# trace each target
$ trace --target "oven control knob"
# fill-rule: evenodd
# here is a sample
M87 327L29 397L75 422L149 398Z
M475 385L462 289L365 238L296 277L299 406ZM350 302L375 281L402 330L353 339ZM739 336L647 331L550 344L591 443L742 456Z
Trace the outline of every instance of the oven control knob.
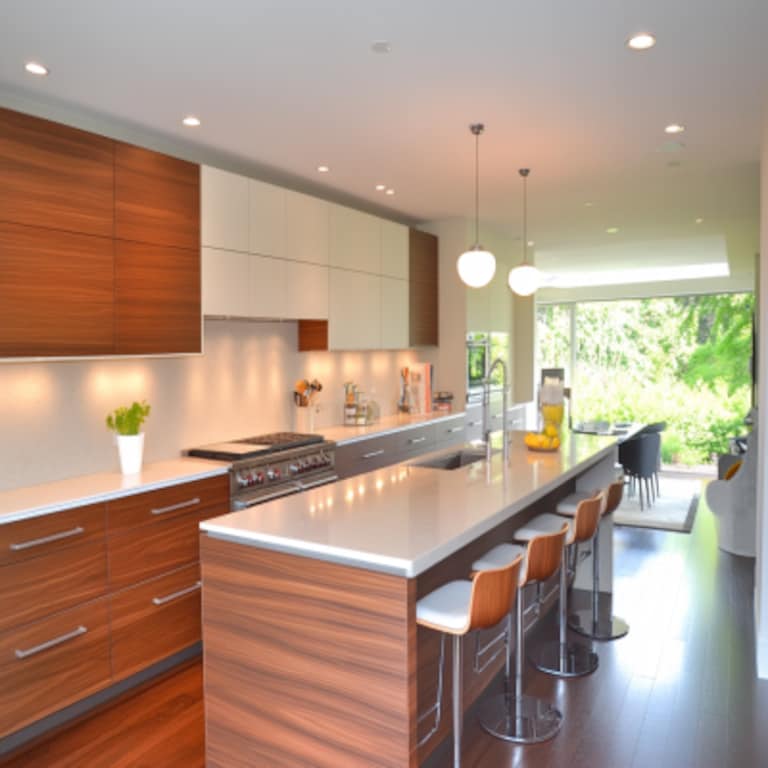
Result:
M289 472L292 474L297 474L301 471L299 465L295 464L291 464L289 467Z
M277 480L281 478L281 471L279 468L275 468L273 473L273 477L276 481Z
M249 479L247 475L243 473L238 473L236 474L238 485L241 487L246 487L250 484Z
M259 485L264 483L264 474L260 472L254 474L254 483Z
M266 473L266 477L268 481L271 481L275 479L275 474L274 470L270 469L268 469Z

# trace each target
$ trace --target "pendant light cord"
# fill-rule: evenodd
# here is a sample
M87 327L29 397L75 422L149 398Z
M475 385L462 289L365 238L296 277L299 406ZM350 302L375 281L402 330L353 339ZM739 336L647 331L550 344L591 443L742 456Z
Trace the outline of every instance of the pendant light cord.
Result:
M523 263L527 265L527 176L523 176Z
M522 229L523 233L523 240L522 244L523 252L523 257L522 264L524 265L528 264L527 259L527 178L530 172L526 167L525 169L519 169L519 173L523 180L523 225Z
M479 237L479 131L475 133L476 146L475 149L475 227L475 246L479 247L480 242Z

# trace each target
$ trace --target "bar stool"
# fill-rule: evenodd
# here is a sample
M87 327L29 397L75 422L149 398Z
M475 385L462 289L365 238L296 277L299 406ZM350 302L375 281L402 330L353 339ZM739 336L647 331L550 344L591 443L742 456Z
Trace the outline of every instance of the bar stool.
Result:
M566 566L569 548L594 539L596 535L606 499L604 491L593 497L582 499L578 504L573 517L569 522L569 531L563 545L563 563L560 569L559 602L559 637L557 642L549 642L538 647L531 656L534 666L543 672L560 677L574 677L590 674L596 670L598 665L598 656L590 647L580 642L567 642L567 610L568 570ZM562 527L563 517L554 514L546 513L533 518L522 528L515 531L515 539L521 541L529 541L539 535L556 532ZM575 548L576 558L579 551Z
M629 630L627 622L621 618L613 616L603 617L599 616L599 601L600 597L599 584L599 530L593 542L593 573L592 604L590 609L581 609L570 614L568 622L568 626L578 633L596 640L613 640L625 636ZM606 494L606 503L603 517L613 513L622 501L624 482L623 478L609 485ZM564 516L572 516L571 510L577 508L579 499L585 495L577 493L562 500L557 506L557 514Z
M458 580L447 583L420 599L416 605L416 624L441 632L441 648L437 698L436 704L426 713L436 712L435 724L431 731L419 742L419 747L439 729L440 724L445 636L451 634L453 638L452 651L453 684L452 689L453 738L453 768L461 768L461 743L463 720L462 685L462 638L470 631L494 626L510 613L517 593L515 587L519 580L522 555L501 567L474 573L471 580Z
M524 634L522 589L528 584L543 581L551 577L561 565L563 546L569 527L564 521L560 530L554 533L536 536L527 543L525 571L519 580L516 607L516 640L514 693L511 689L509 675L505 679L505 693L487 699L480 707L478 714L482 727L492 735L504 740L519 743L534 743L544 741L556 735L562 723L562 713L549 703L523 693ZM519 547L511 544L500 544L473 563L473 570L481 573L508 563L511 556L518 557Z

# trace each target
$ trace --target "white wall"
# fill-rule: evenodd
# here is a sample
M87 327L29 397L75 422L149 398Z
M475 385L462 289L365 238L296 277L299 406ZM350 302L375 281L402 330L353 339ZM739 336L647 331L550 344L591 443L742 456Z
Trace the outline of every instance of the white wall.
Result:
M343 381L352 380L379 402L383 416L396 412L400 367L423 357L413 352L297 353L297 323L264 323L210 320L205 322L205 354L199 357L16 363L0 364L0 491L78 475L118 469L116 450L104 422L106 414L117 406L146 398L153 408L146 426L146 461L177 457L182 449L207 442L237 438L270 431L294 428L298 410L293 404L291 395L295 379L318 377L324 388L318 399L319 408L315 428L342 423Z
M768 120L766 120L763 134L761 164L761 215L760 219L761 241L761 253L759 271L759 297L758 396L760 427L758 438L759 461L758 465L757 514L757 555L755 575L755 614L758 675L763 678L768 678L768 479L766 475L766 458L768 454L768 432L765 421L768 410Z

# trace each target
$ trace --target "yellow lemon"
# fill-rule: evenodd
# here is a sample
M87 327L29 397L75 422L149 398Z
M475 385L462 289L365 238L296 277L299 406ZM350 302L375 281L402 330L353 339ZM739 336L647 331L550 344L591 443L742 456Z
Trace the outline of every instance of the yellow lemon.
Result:
M545 425L544 432L547 436L551 438L555 438L559 436L559 432L557 426L550 422Z
M559 437L556 436L552 438L552 446L555 450L556 449L560 447L560 441Z

